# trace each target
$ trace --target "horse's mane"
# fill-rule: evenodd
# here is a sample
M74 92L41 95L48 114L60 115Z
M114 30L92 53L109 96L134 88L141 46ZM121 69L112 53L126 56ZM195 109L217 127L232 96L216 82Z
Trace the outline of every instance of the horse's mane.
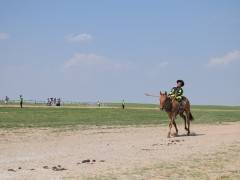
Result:
M173 107L172 103L172 99L170 97L166 97L168 98L166 99L164 105L164 109L168 112L172 111L172 105Z

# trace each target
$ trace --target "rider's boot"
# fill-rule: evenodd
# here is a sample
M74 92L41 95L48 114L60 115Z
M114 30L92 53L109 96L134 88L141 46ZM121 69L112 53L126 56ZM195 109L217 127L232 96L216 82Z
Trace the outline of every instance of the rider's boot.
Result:
M179 106L179 110L183 110L183 108L182 99L178 99Z

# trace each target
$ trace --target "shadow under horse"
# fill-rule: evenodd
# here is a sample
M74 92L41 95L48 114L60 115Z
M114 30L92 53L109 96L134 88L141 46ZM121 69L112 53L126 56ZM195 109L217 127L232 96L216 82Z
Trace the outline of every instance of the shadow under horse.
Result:
M185 130L187 131L187 135L191 134L190 133L190 121L194 120L194 118L190 110L190 104L189 100L185 97L181 97L183 98L182 101L183 108L181 111L179 108L179 103L175 97L176 96L170 97L172 96L168 96L167 92L165 90L165 93L160 92L160 109L166 111L170 119L169 127L169 131L167 137L170 138L172 125L174 125L176 131L176 135L178 135L178 131L175 119L178 114L184 119L185 125Z

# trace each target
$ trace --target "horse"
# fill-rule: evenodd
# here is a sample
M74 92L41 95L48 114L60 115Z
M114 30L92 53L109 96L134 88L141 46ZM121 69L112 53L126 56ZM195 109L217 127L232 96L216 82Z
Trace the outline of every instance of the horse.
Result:
M170 138L172 125L174 125L176 131L176 135L178 135L178 131L175 119L178 114L184 119L185 125L185 130L187 131L187 135L191 134L190 133L190 121L194 120L194 118L190 110L190 104L189 100L185 97L181 97L184 99L182 99L183 109L181 110L179 109L179 105L177 100L176 100L175 96L171 97L170 98L165 90L165 93L160 92L160 99L159 97L160 103L160 108L163 112L165 109L170 119L169 127L169 131L167 137Z

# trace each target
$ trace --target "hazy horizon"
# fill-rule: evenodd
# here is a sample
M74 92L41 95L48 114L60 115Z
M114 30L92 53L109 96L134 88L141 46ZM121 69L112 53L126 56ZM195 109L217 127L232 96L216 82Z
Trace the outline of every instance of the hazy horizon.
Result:
M0 98L3 99L7 95L11 99L18 99L21 93L26 100L45 100L49 97L58 97L68 101L91 102L120 102L124 99L127 102L159 104L158 98L146 97L145 93L158 95L160 91L170 91L172 87L176 85L176 80L181 79L185 80L184 95L195 105L221 105L240 106L240 96L234 94L240 89L240 5L239 0L187 1L136 1L112 1L108 0L102 1L79 1L75 0L69 1L46 0L36 1L22 0L24 1L1 1L0 12Z

